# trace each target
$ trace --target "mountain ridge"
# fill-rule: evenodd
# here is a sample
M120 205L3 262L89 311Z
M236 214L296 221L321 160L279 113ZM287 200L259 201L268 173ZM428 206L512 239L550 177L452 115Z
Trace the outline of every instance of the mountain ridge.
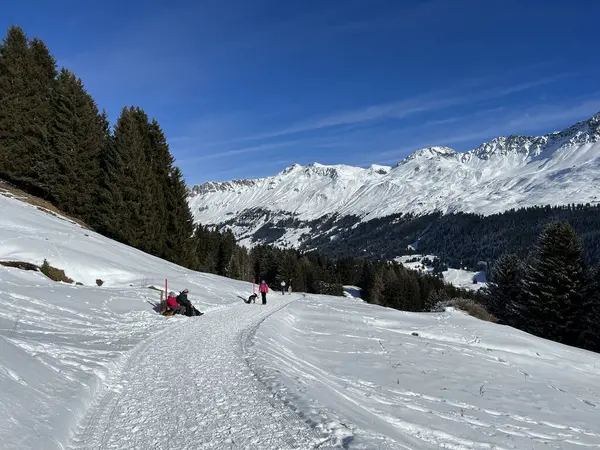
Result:
M600 179L600 112L587 120L579 122L561 131L556 131L540 136L525 136L513 135L496 137L467 152L458 152L446 146L430 146L412 153L393 166L373 165L365 168L341 164L329 165L315 163L305 166L294 164L273 176L254 179L206 183L192 187L188 199L195 221L207 224L228 224L239 238L249 237L257 227L283 220L293 219L302 222L349 216L356 217L363 221L399 214L409 213L419 215L435 212L446 214L457 212L472 212L488 215L515 208L543 205L560 205L570 203L597 203L600 198L600 189L594 186ZM234 220L243 217L252 224L241 226ZM297 223L292 231L297 232Z

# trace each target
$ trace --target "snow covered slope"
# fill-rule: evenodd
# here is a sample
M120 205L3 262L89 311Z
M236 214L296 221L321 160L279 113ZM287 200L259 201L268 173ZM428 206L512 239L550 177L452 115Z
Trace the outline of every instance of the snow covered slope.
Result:
M542 340L514 329L478 320L458 311L423 314L400 312L367 304L357 299L323 297L305 297L267 319L257 332L252 362L260 376L274 390L319 427L327 428L334 439L355 450L380 449L392 450L417 449L583 449L600 448L600 389L597 382L600 372L600 355Z
M327 166L315 163L306 167L295 165L272 177L257 179L204 184L193 187L188 201L196 221L206 224L229 223L238 237L254 235L264 224L288 220L286 239L295 245L301 239L296 230L302 227L302 223L334 214L359 217L363 221L395 214L412 212L417 214L438 211L445 213L459 211L491 214L509 209L536 205L597 202L600 198L600 113L565 130L538 137L513 136L496 138L469 152L459 153L445 147L431 147L415 152L393 167L375 166L364 168L341 165ZM300 223L288 223L293 218Z
M82 285L55 283L38 272L27 272L0 265L0 443L2 449L22 449L173 448L185 449L216 448L250 448L309 448L324 440L283 404L269 401L269 391L254 378L241 353L242 335L285 304L276 303L250 311L242 301L251 291L251 284L190 271L84 229L67 219L48 214L20 201L0 196L0 261L24 261L39 264L45 259ZM146 286L163 287L166 277L172 290L190 288L190 299L206 315L192 318L165 318L153 310L160 297L159 292ZM105 281L102 287L96 286L96 278Z
M532 337L509 328L482 322L457 312L438 314L409 314L370 305L353 298L270 294L266 306L241 302L251 292L251 284L189 271L108 239L18 201L0 196L0 261L17 260L41 263L45 258L84 285L54 283L38 273L0 266L0 449L126 449L172 448L183 449L330 449L343 444L349 449L398 448L512 448L596 448L600 447L599 393L600 356ZM194 318L165 318L152 311L159 293L145 286L160 285L166 277L174 289L190 288L192 302L207 314ZM106 281L102 287L96 286L96 278Z

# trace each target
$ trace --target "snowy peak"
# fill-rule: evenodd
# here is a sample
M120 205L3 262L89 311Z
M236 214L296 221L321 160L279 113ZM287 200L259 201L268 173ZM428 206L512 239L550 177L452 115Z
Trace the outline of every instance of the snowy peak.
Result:
M281 172L281 175L286 175L302 169L303 167L299 164L296 163L289 167L285 169Z
M454 156L457 152L449 147L439 146L431 146L416 151L412 154L405 158L402 162L414 160L425 160L438 159L443 157Z
M200 195L217 192L234 191L242 187L250 187L256 184L258 180L231 180L233 181L221 182L208 182L198 185L193 186L191 189L191 195Z
M326 165L315 163L305 166L296 164L271 177L253 180L241 180L219 183L206 183L192 189L189 202L196 221L209 224L227 224L233 227L238 237L264 233L263 225L277 225L279 232L295 233L296 238L306 232L299 223L326 219L332 216L353 216L365 221L397 214L424 214L436 211L447 213L462 211L487 215L507 210L538 205L559 205L567 203L600 203L600 112L594 116L561 131L539 136L517 136L497 137L468 152L460 153L444 146L432 146L417 151L400 162L394 167L375 165L366 168L343 165ZM255 212L250 216L244 214L249 211Z
M563 142L566 142L574 144L595 143L600 141L600 112L599 112L587 120L578 123L560 132L556 132L549 135L551 138L555 138Z
M544 151L571 145L579 145L600 142L600 113L598 113L586 121L580 122L564 130L555 132L542 136L525 136L513 135L506 137L497 137L488 142L481 145L467 154L471 153L481 159L488 159L494 156L514 154L523 155L527 157L537 157Z
M368 169L370 173L381 175L385 175L389 173L391 169L391 167L390 166L386 166L374 164L372 164Z
M316 162L304 167L303 172L306 176L311 177L317 176L318 177L326 177L335 180L339 178L344 178L358 176L365 171L365 169L358 167L340 164L338 165L324 165Z
M543 147L547 142L548 138L544 136L540 137L510 136L506 137L497 137L488 142L483 144L472 151L474 155L481 159L488 159L493 156L513 154L519 154L527 156L538 156Z

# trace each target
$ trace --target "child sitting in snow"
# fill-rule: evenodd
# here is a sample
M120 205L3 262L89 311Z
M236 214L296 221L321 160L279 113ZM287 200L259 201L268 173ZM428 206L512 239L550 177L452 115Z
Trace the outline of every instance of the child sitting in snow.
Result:
M175 314L182 314L182 315L186 313L186 308L178 303L176 299L176 296L174 292L170 292L167 299L167 304L169 308L173 310Z

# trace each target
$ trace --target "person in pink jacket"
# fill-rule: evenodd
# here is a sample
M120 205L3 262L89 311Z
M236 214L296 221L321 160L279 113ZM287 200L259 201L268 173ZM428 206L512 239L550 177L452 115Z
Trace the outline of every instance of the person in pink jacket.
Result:
M262 304L265 305L266 305L267 301L266 300L266 294L268 293L269 289L268 285L267 284L263 279L260 285L259 290L261 294L262 298Z
M176 296L174 292L170 292L167 299L167 303L168 307L172 309L174 313L185 314L186 312L186 308L178 303L176 299Z

